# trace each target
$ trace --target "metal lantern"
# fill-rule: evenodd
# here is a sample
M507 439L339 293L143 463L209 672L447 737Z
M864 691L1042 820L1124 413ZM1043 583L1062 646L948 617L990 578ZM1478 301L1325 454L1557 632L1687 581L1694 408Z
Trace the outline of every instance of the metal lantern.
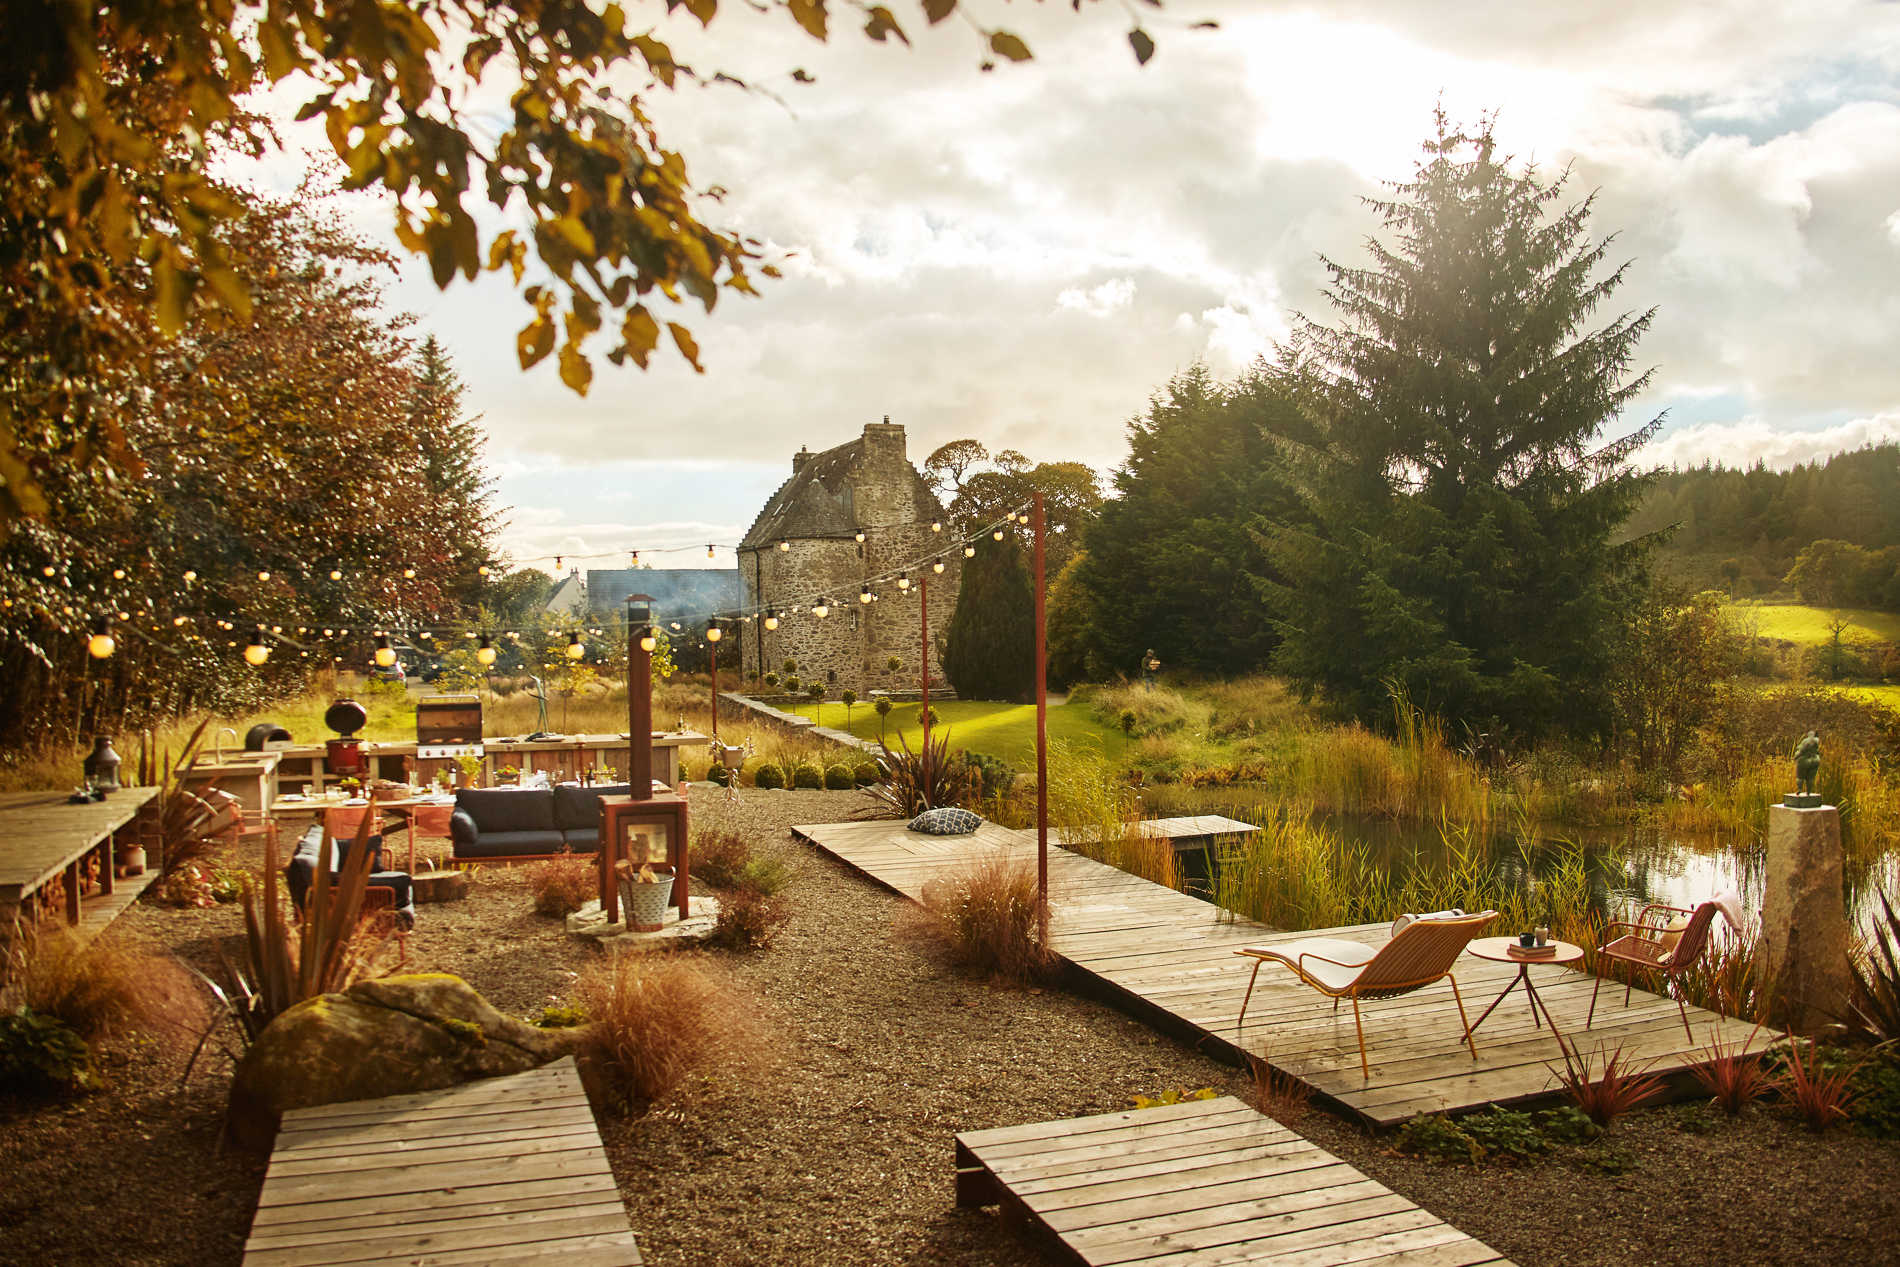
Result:
M111 736L95 736L93 751L83 760L83 772L88 786L96 790L110 791L120 788L119 774L121 766L121 759L112 746Z

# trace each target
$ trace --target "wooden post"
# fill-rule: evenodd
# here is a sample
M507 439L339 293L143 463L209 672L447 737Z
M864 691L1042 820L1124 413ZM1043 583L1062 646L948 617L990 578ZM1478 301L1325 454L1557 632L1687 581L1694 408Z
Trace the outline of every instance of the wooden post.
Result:
M651 710L651 654L640 647L640 639L650 626L651 616L650 599L642 595L629 597L628 626L629 782L631 795L637 800L646 800L652 797Z
M718 640L708 642L710 657L711 704L712 713L711 728L711 737L716 745L719 733L718 712L717 657Z
M921 764L924 789L930 787L930 680L929 659L930 633L928 623L928 568L920 574L919 584L920 602L920 640L922 743ZM932 808L926 800L925 809Z
M1045 518L1043 496L1038 490L1033 496L1034 556L1034 619L1037 775L1037 906L1039 939L1045 951L1048 947L1048 833L1047 692L1046 688L1047 668L1045 587Z

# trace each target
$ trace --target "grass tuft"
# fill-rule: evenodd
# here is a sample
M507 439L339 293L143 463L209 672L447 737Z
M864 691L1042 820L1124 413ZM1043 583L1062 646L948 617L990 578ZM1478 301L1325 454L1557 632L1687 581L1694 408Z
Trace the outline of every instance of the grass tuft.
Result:
M1037 909L1037 875L1033 864L1024 858L1011 858L1000 852L988 852L924 886L921 901L960 963L973 973L1012 982L1024 982L1045 976L1053 967L1054 957L1041 940Z
M560 854L528 865L529 886L534 896L534 911L542 916L561 917L581 909L586 903L599 898L599 879L596 861L591 856L575 854L565 848Z
M635 1114L685 1092L693 1080L739 1058L758 1045L752 1017L755 1005L731 987L720 983L682 958L626 953L617 956L583 976L576 985L574 998L589 1020L580 1042L606 1110Z

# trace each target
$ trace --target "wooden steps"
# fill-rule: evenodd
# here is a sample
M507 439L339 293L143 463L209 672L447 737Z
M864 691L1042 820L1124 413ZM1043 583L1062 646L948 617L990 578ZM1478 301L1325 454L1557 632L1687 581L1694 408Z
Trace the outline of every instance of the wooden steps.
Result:
M1048 1231L1083 1264L1140 1267L1193 1267L1262 1262L1309 1267L1356 1263L1371 1267L1474 1267L1479 1264L1507 1265L1503 1257L1233 1097L961 1134L955 1137L959 1205L1005 1204Z
M1236 1027L1252 964L1234 949L1319 935L1382 945L1390 931L1384 924L1286 934L1227 914L1205 902L1052 845L1049 852L1052 949L1115 1002L1214 1051L1258 1057L1369 1124L1390 1127L1415 1115L1547 1098L1559 1092L1552 1068L1563 1060L1550 1028L1534 1025L1521 989L1477 1030L1475 1059L1463 1046L1463 1032L1449 985L1442 982L1400 997L1362 1003L1370 1076L1361 1073L1351 1007L1339 1007L1272 964L1262 968L1241 1032ZM1712 1034L1727 1043L1748 1040L1754 1027L1700 1008L1686 1009L1695 1037L1687 1037L1674 1001L1638 989L1625 1008L1621 983L1605 983L1593 1025L1586 1027L1593 978L1555 965L1533 965L1530 971L1563 1036L1587 1055L1617 1050L1661 1075L1681 1072L1704 1058ZM909 833L902 822L871 821L794 827L794 832L875 881L915 899L930 880L990 850L1034 860L1035 835L985 824L970 836L944 838ZM1473 1019L1515 979L1519 965L1464 955L1454 972ZM1753 1041L1762 1047L1779 1035L1764 1029Z
M477 1264L557 1257L564 1267L635 1267L642 1262L572 1057L520 1075L480 1081L441 1091L335 1104L286 1113L272 1155L244 1256L246 1267L306 1267L355 1263Z

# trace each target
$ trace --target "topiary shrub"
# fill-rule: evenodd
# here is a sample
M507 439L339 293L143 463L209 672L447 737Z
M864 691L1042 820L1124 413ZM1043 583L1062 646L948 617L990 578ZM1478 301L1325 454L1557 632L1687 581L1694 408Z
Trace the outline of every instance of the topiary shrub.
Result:
M853 772L856 785L865 786L878 782L881 776L879 769L875 761L864 760L857 763Z
M793 770L793 787L801 789L822 789L824 785L824 774L817 764L809 762L800 762Z
M854 786L854 775L850 768L840 763L828 766L824 772L824 784L827 789L836 790L848 790Z
M726 786L729 778L728 768L722 763L716 759L709 765L706 776L706 780L720 786Z
M765 763L757 767L754 774L754 783L756 787L764 789L778 789L786 786L785 773L777 764Z
M792 695L796 695L800 693L801 685L800 680L797 676L793 675L785 678L783 684L786 691Z
M965 751L962 755L964 761L972 770L979 787L979 795L985 799L993 799L1008 791L1014 779L1014 770L1007 762L987 754Z

